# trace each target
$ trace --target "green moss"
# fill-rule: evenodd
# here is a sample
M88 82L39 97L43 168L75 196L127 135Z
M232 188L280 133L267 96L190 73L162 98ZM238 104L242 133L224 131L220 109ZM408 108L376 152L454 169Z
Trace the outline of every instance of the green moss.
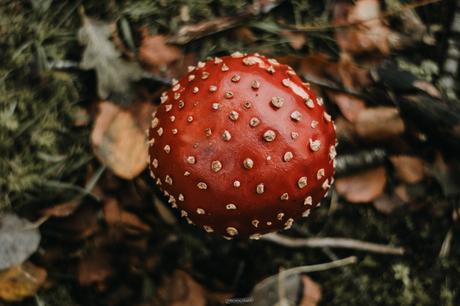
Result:
M20 1L14 1L0 7L0 49L5 50L0 58L1 73L0 78L0 168L3 174L0 179L0 189L2 193L0 200L0 209L25 207L28 203L36 202L46 205L52 203L43 203L42 191L48 180L62 180L68 182L76 182L81 176L72 164L86 158L90 155L87 138L88 131L73 127L72 118L79 100L75 77L65 74L52 73L43 69L44 61L63 59L66 53L74 44L63 47L63 41L55 37L70 32L71 25L59 27L55 26L62 21L50 13L42 14ZM50 201L67 198L72 195L63 190L52 188L45 198Z

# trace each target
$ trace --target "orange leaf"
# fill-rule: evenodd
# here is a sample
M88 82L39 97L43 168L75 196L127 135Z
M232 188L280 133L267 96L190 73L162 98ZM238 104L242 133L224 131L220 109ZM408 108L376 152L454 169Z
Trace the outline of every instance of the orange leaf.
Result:
M305 35L301 33L296 33L291 31L285 30L287 31L281 31L281 36L287 39L293 49L298 50L302 48L305 44L306 43L306 39Z
M348 4L340 3L334 7L333 18L333 23L338 26L346 26L343 28L338 28L336 32L336 39L339 46L343 51L353 54L357 54L367 52L378 51L385 55L389 54L390 48L388 38L390 31L388 27L381 21L381 15L380 4L378 0L357 0L354 5Z
M47 273L46 270L29 262L26 262L21 265L12 267L4 271L0 272L0 299L2 299L9 302L20 301L25 298L33 296L44 283L47 277Z
M345 197L349 202L356 203L366 203L374 200L381 195L386 184L386 175L384 167L379 167L377 168L361 172L354 175L336 179L336 186L337 192Z
M182 58L182 52L176 46L167 44L167 38L162 35L156 35L152 36L144 36L139 50L139 54L142 61L149 65L158 67L166 66Z
M395 137L400 135L405 131L405 126L397 108L393 107L376 107L374 108L368 108L360 112L355 120L355 126L357 134L362 138L370 140L383 140Z
M302 276L303 290L303 295L299 304L299 306L314 306L318 305L321 298L321 287L309 277L305 275Z
M422 180L425 174L425 165L423 160L417 157L400 155L398 156L391 156L390 160L394 166L396 171L398 175L402 181L407 183L412 184L419 182Z
M329 92L328 95L331 100L335 102L343 115L348 121L352 122L356 121L356 119L361 111L365 108L365 103L363 100L351 95L343 93L335 92Z

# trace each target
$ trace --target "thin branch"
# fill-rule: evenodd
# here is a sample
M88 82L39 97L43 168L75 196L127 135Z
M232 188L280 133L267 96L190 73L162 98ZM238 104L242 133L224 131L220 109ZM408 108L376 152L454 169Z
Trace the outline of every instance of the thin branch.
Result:
M296 267L280 271L281 275L282 273L284 277L286 277L290 275L302 273L309 273L323 271L335 268L343 267L344 266L357 263L357 257L355 256L351 256L345 258L325 263L313 265L309 265Z
M274 233L262 236L262 239L287 247L294 248L300 248L304 247L311 248L322 248L326 247L337 248L342 248L366 251L376 253L395 255L403 255L405 252L404 248L367 242L345 238L334 238L330 237L314 238L292 238L278 234Z

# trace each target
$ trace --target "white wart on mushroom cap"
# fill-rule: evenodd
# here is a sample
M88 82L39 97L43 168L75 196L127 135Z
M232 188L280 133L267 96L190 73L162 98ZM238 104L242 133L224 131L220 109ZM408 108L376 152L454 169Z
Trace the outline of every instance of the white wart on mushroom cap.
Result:
M153 119L149 134L150 169L160 188L167 193L173 206L183 211L182 215L208 232L216 232L228 237L257 237L261 234L290 227L293 222L322 199L332 183L336 139L333 124L316 95L293 71L290 67L256 54L247 55L236 53L232 55L198 63L197 67L189 67L190 72L161 97L161 104Z

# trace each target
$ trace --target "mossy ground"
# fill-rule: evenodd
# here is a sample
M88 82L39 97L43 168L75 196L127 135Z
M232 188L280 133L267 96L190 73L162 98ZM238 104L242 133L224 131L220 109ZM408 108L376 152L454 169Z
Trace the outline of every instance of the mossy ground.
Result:
M76 71L57 72L47 69L48 63L63 60L79 61L81 48L75 35L80 24L78 10L82 5L88 15L110 20L127 20L135 39L139 39L138 27L146 26L151 33L174 33L182 23L181 12L186 6L191 23L239 12L247 2L241 0L159 1L141 0L119 1L17 1L7 0L0 3L0 172L0 210L16 210L31 214L38 209L70 199L78 195L87 173L87 164L94 161L89 142L90 126L76 124L81 108L89 105L95 98L95 80L93 74ZM276 273L278 268L319 263L354 254L359 257L359 264L342 269L315 273L311 275L323 288L322 305L458 305L460 298L458 282L460 278L460 248L458 236L454 235L450 253L445 258L439 258L438 254L448 230L459 233L459 226L452 223L450 204L444 199L423 199L426 209L413 210L403 209L390 215L379 214L373 207L344 204L332 215L328 216L328 205L324 205L308 222L295 227L294 232L304 235L315 234L355 238L375 242L406 246L409 252L406 256L376 255L353 251L310 249L288 249L263 242L229 242L204 235L186 225L182 225L180 241L166 260L165 270L187 265L193 272L195 277L212 289L234 289L242 295L248 294L252 285L263 277ZM200 58L237 50L252 51L269 49L276 54L295 54L287 41L280 38L275 20L277 14L291 17L293 23L324 22L323 5L316 1L291 1L272 14L249 22L256 36L256 41L249 45L241 41L234 41L231 34L225 32L192 42L183 49L196 52ZM78 287L72 282L64 282L52 290L41 290L36 299L27 302L43 305L98 305L90 295L82 298ZM337 54L337 47L328 33L312 35L299 55L319 50ZM432 207L445 207L437 213L431 213Z

